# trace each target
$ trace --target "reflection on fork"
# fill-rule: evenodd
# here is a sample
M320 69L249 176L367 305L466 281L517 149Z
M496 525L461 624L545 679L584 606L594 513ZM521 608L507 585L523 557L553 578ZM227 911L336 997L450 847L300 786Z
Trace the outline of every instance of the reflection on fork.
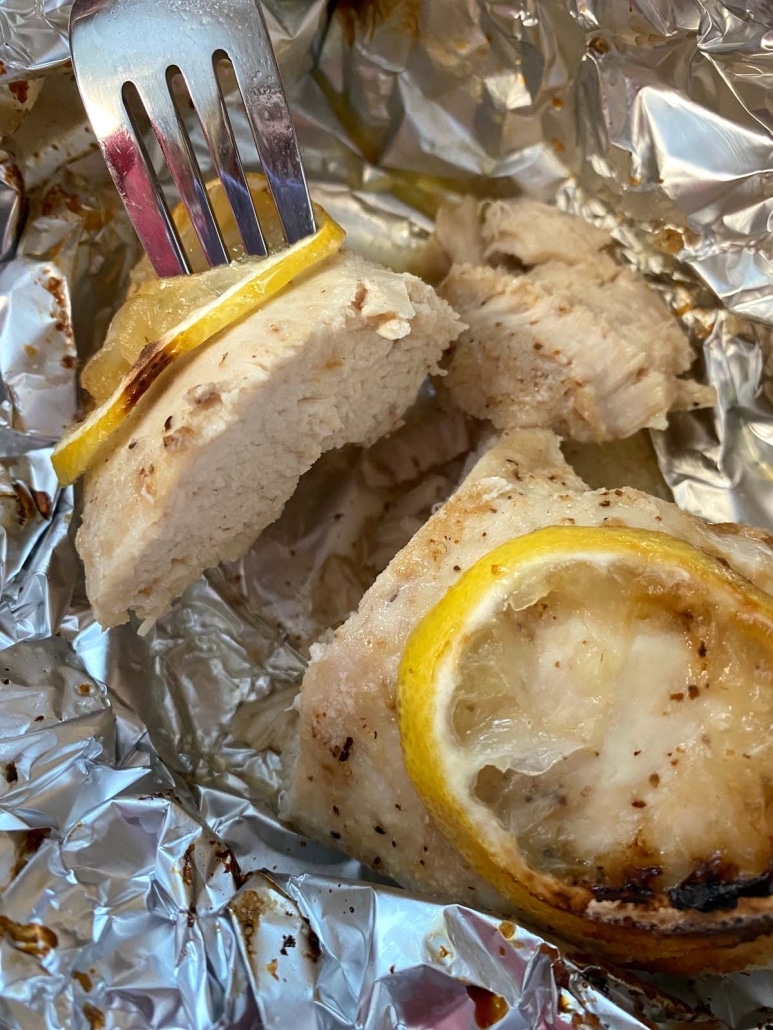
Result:
M227 112L217 66L230 61L264 171L288 244L315 232L312 208L296 138L273 50L257 0L74 0L70 24L71 51L77 82L88 115L115 184L142 243L159 277L190 273L191 266L169 212L143 136L142 125L146 121L155 136L209 265L225 264L229 258L176 97L182 82L203 129L216 174L221 180L247 253L265 255L266 246Z

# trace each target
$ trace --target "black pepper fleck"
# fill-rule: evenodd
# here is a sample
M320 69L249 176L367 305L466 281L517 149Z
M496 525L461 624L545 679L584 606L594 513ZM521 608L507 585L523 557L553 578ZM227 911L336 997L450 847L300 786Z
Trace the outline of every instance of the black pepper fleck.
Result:
M343 763L349 759L354 742L352 736L347 736L343 746L338 754L338 761Z

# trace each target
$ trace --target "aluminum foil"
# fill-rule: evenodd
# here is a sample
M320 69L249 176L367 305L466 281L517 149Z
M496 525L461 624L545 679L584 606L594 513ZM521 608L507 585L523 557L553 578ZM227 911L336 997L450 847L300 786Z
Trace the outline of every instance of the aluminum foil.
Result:
M600 967L490 915L410 897L345 857L290 833L272 817L276 761L249 743L255 702L272 694L280 709L298 685L308 644L346 616L380 569L459 480L482 427L443 411L441 398L425 395L390 447L329 455L308 474L282 517L241 561L210 571L146 639L125 627L103 633L90 614L72 541L73 492L58 490L48 461L52 443L77 412L76 365L99 343L139 252L95 147L66 64L66 2L0 1L0 231L0 892L0 1027L77 1027L468 1028L670 1027L689 1022L747 1028L773 1016L773 975L765 970L742 976L657 983ZM770 6L704 0L369 0L272 0L265 8L297 116L306 163L325 204L377 258L434 277L441 273L430 230L438 198L470 190L482 195L528 191L611 228L626 256L650 276L682 318L720 395L716 412L676 418L656 442L663 472L681 504L711 519L738 518L769 526L769 384L773 291L769 288Z

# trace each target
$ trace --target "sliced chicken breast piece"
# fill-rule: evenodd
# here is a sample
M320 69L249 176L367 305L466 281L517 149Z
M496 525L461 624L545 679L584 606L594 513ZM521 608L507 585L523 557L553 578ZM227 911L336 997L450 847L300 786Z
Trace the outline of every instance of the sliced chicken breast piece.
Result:
M455 494L428 520L367 591L357 611L326 644L316 645L296 703L299 712L297 726L284 749L285 788L279 814L303 833L340 848L409 888L452 901L474 903L507 912L509 905L472 871L429 816L404 767L396 711L396 674L409 633L462 573L488 552L510 539L548 525L623 526L659 531L689 542L724 561L761 588L773 592L773 540L765 532L735 525L710 525L667 502L632 489L590 491L562 459L557 438L549 431L508 432L480 460ZM702 804L680 815L683 832L692 832L703 818Z
M555 260L572 266L594 260L614 242L608 233L591 225L580 218L567 215L556 208L525 196L510 200L480 202L468 196L457 206L445 205L437 212L437 238L453 262L459 264L498 264L503 257L514 258L520 265L528 267Z
M105 627L124 622L132 610L144 619L157 617L205 569L243 554L264 528L278 517L300 478L323 452L350 443L368 444L395 428L460 326L460 320L433 289L411 275L393 273L351 253L341 253L173 367L148 392L122 428L108 454L85 477L83 521L76 542L85 565L87 589L97 620Z
M468 200L457 218L443 211L438 219L438 236L456 262L439 290L468 325L447 358L446 385L455 401L471 415L492 420L496 427L546 427L584 443L625 438L642 428L665 428L668 410L712 405L713 389L679 377L690 368L694 356L688 341L656 293L635 272L618 264L605 249L613 242L606 233L535 201L524 198L472 207ZM465 253L484 257L472 264Z

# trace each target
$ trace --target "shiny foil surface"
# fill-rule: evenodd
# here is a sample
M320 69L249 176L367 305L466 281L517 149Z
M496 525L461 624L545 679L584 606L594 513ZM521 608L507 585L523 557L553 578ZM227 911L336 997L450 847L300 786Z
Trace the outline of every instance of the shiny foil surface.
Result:
M128 626L104 633L91 617L72 540L75 498L58 487L49 462L51 446L78 411L77 366L101 341L140 252L87 126L66 60L67 3L0 0L0 947L0 1026L10 1028L406 1028L631 1028L699 1025L762 1026L773 1016L773 972L655 983L600 967L490 915L410 897L348 859L284 830L272 815L277 758L256 746L251 721L255 703L271 694L285 707L300 682L309 644L345 617L380 570L459 481L483 431L469 419L439 417L438 398L424 395L389 449L419 457L420 476L374 449L328 455L306 475L283 515L242 560L208 572L145 639ZM712 520L737 519L773 528L770 489L771 234L772 5L699 0L338 0L272 0L264 6L294 109L307 168L320 200L377 259L433 278L442 273L431 239L432 216L441 195L530 192L611 229L625 255L655 282L688 331L719 398L714 412L677 416L656 441L662 471L680 504ZM239 144L247 149L247 129L237 118Z

